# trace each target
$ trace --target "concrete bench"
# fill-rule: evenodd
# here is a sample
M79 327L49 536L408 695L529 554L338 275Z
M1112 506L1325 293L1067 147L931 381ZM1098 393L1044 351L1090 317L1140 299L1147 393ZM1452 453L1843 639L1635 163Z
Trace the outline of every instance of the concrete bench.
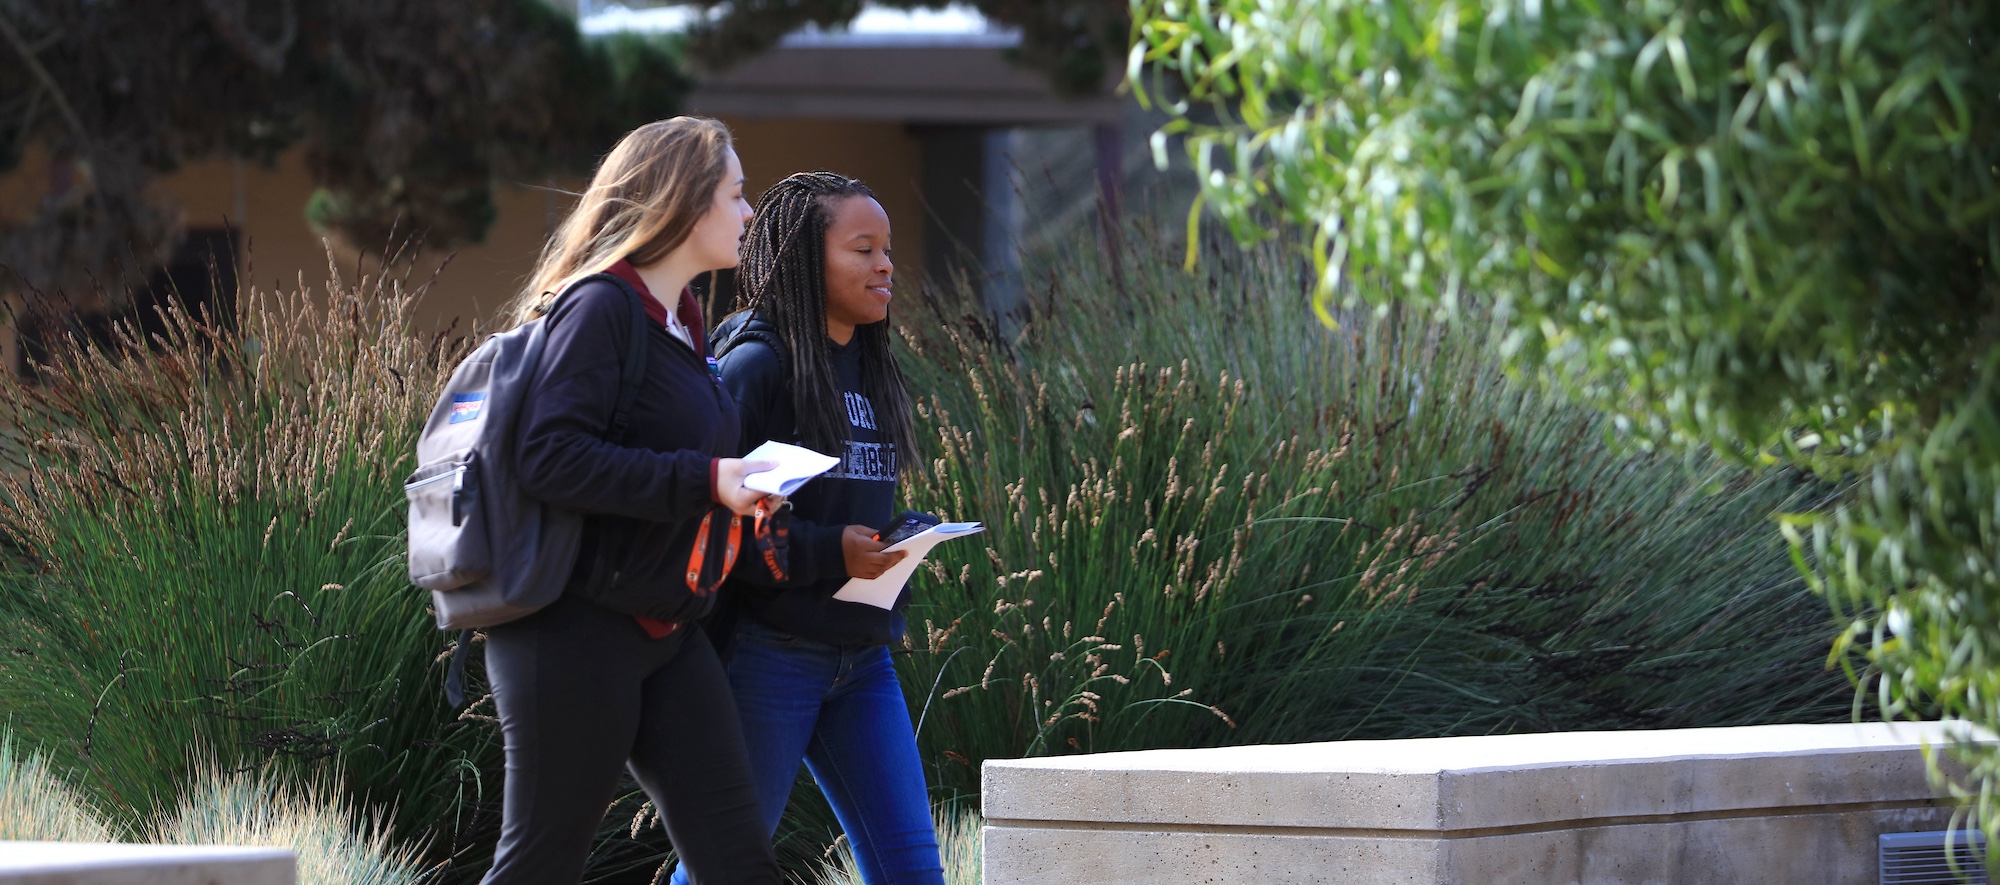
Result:
M0 841L0 885L296 885L295 855L290 849L266 848Z
M1786 726L1516 735L1153 751L987 762L983 771L985 885L1209 883L1338 883L1342 885L1397 883L1661 885L1876 885L1878 834L1947 829L1954 809L1928 784L1922 747L1945 741L1944 727L1928 723Z

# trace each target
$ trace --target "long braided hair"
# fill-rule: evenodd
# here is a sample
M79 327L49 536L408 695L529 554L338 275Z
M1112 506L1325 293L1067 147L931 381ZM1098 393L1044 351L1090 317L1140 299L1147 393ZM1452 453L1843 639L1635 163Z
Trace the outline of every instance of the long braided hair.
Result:
M826 233L832 219L832 204L846 197L875 197L860 181L830 172L794 173L763 193L745 235L735 279L737 309L754 311L772 326L789 351L793 410L802 443L821 452L839 452L850 437L847 410L836 384L832 343L827 335L825 267ZM856 327L863 393L872 403L881 433L894 444L900 465L914 463L914 427L907 383L893 357L888 320Z

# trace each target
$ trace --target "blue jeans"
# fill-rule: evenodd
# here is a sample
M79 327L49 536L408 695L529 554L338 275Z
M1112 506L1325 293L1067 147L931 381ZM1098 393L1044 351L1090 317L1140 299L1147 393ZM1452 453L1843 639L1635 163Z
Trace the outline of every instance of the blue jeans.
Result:
M871 645L837 646L782 632L747 615L740 622L728 671L768 837L776 832L802 759L828 800L850 843L863 881L869 885L943 885L943 871L910 715L886 647ZM674 871L673 885L687 885L684 869Z

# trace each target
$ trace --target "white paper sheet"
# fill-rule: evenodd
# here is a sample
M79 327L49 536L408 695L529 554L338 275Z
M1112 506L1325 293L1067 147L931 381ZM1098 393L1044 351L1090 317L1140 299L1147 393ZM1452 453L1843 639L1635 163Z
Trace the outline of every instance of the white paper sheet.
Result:
M809 480L827 471L839 463L839 459L801 447L768 440L745 456L743 460L775 462L778 466L771 470L750 474L744 478L744 487L757 491L787 497Z
M904 551L907 555L876 579L851 578L833 597L838 600L866 603L884 609L892 608L903 587L933 547L942 541L983 532L983 525L976 522L962 523L942 523L886 548L885 551Z

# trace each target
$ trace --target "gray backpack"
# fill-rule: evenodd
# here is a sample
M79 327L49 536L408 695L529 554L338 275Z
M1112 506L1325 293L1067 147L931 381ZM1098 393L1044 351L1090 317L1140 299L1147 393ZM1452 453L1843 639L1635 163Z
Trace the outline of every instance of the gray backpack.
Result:
M430 591L439 629L461 631L446 687L453 706L461 703L462 669L471 631L512 621L537 611L559 597L574 567L581 539L583 514L529 497L517 481L516 426L549 337L548 320L538 319L487 339L455 369L417 442L417 468L403 484L409 504L409 580ZM609 274L595 274L572 283L558 298L568 297L580 284L600 280L613 282L627 295L633 315L632 332L606 441L621 441L646 368L648 324L640 295L625 281Z

